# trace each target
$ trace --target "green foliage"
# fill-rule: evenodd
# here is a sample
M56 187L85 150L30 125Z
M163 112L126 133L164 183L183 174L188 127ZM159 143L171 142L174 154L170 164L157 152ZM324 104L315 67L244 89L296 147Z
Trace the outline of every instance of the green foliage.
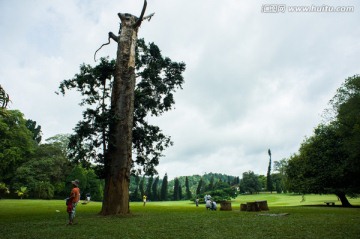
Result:
M156 177L155 180L152 185L152 200L154 201L158 201L159 199L159 191L158 189L159 177Z
M81 189L82 191L82 195L86 196L87 193L90 193L92 202L93 201L101 201L103 200L104 182L103 180L100 180L93 169L88 169L90 170L86 170L86 177L87 185L85 188Z
M287 172L290 189L295 192L306 193L316 193L320 194L333 193L340 195L344 194L351 183L352 178L348 174L348 169L343 160L347 158L347 154L344 150L343 145L343 140L337 135L337 126L333 124L328 125L319 125L314 131L314 135L306 139L302 144L299 150L299 154L295 155L289 160L289 164L287 168ZM348 202L342 202L346 205Z
M55 143L50 144L42 144L37 147L32 157L26 162L16 169L16 176L12 179L14 187L19 187L25 184L28 188L30 196L37 198L39 194L35 189L38 185L42 185L41 182L50 182L53 186L54 193L48 195L65 196L65 191L64 184L66 177L69 173L71 168L70 164L59 145Z
M280 174L278 173L274 173L276 174L272 174L272 181L275 186L275 191L278 193L282 193L284 190L284 186L282 182L282 178Z
M0 199L5 195L10 193L9 189L6 185L5 183L1 182L0 183Z
M360 180L358 176L360 173L360 165L359 161L360 155L360 84L360 75L356 75L346 79L342 86L338 89L336 94L330 102L337 114L336 121L335 121L338 125L338 129L337 129L339 137L343 139L343 145L348 157L343 159L345 165L347 170L348 176L352 180L348 180L347 191L350 194L360 193Z
M258 179L260 186L260 191L264 191L266 190L267 178L265 175L258 175Z
M76 179L80 180L79 181L79 186L81 194L85 199L85 195L87 193L82 190L86 190L86 189L88 185L87 178L87 170L80 165L76 165L72 170L69 175L68 175L66 180L67 184L67 190L70 194L72 187L71 181L73 181Z
M168 178L167 174L165 174L163 179L162 182L160 194L160 200L165 201L169 200L168 199Z
M192 198L205 192L210 190L210 188L213 188L214 183L221 180L223 182L228 182L229 185L234 186L239 184L239 177L232 176L218 173L206 173L202 176L198 175L184 176L179 176L178 179L180 183L182 186L182 191L186 191L186 177L189 185L189 189L192 195L191 199ZM168 188L173 188L174 186L174 180L170 180L168 184Z
M28 119L26 122L26 126L33 134L33 139L38 145L41 141L42 137L41 127L40 125L36 126L36 121L35 121Z
M144 176L140 179L139 186L140 199L141 201L144 194L145 196L145 176Z
M358 146L360 142L359 130L360 120L359 114L360 112L360 76L356 75L348 78L342 86L338 89L336 94L330 102L332 106L334 117L326 124L321 124L315 128L314 133L311 137L305 139L300 147L299 152L290 158L286 172L288 177L290 189L296 192L310 193L336 193L342 202L343 206L351 206L345 195L353 196L360 193L360 180L358 176L360 173L360 165L359 163L360 151Z
M174 201L180 200L182 199L181 190L181 185L178 178L175 178L174 183L173 198Z
M214 185L215 187L214 183L215 184L214 180L214 176L213 175L210 179L210 182L206 185L205 190L206 191L210 191L214 190Z
M231 198L236 198L237 194L237 186L231 186L228 182L224 182L220 180L219 180L210 187L205 185L206 188L211 188L211 190L205 191L196 195L196 196L191 199L191 201L193 201L197 198L198 198L200 203L204 203L204 199L205 195L210 195L212 200L219 202L224 201L231 200ZM203 181L200 180L198 185L203 184Z
M36 198L43 199L52 199L54 196L54 187L50 182L46 181L36 181L33 186L33 191L36 197Z
M86 167L90 167L90 162L95 161L99 163L103 163L103 159L107 146L106 141L110 115L109 114L109 101L112 75L115 67L115 61L102 58L99 64L95 67L83 64L80 67L80 73L75 75L73 79L62 81L59 87L61 93L65 95L65 90L70 90L75 89L80 92L83 97L80 103L81 106L88 106L83 113L83 120L78 122L74 129L75 133L69 137L69 156L75 163L82 163L82 166Z
M23 115L20 111L14 110L6 110L6 114L0 115L0 181L9 184L14 177L17 168L24 163L28 161L31 157L35 149L35 143L32 138L32 133L27 129L26 125L26 121Z
M137 43L136 52L136 67L138 79L135 87L133 141L133 148L137 155L134 161L134 167L139 165L147 176L156 173L155 166L159 164L159 159L162 155L161 152L172 144L170 137L164 135L159 127L154 125L150 125L147 120L147 116L159 116L166 111L171 110L175 102L173 95L177 88L181 88L184 81L182 75L186 65L183 63L172 62L169 58L162 56L158 47L153 42L146 45L143 39L139 39ZM110 61L106 58L101 58L101 62L97 66L93 67L83 64L80 68L80 73L75 75L73 79L62 81L59 87L61 93L65 95L65 91L75 89L79 91L83 97L80 104L86 108L83 114L83 120L78 122L75 128L75 133L70 137L69 148L71 149L69 155L74 162L81 162L84 167L89 168L92 162L97 162L99 166L97 172L99 176L103 177L104 170L102 166L108 146L109 136L109 125L112 120L112 115L109 108L110 96L110 90L115 70L115 60ZM135 174L134 169L131 173Z
M64 156L67 156L68 152L68 146L69 142L70 134L58 134L56 135L51 137L45 140L47 144L53 145L57 147L61 151Z
M129 186L130 194L130 200L133 201L141 201L142 199L142 195L140 195L140 182L141 180L139 175L132 175L130 181L130 188Z
M249 171L248 172L244 172L243 175L242 179L240 181L240 192L243 193L251 193L249 194L257 193L261 191L261 185L258 176L253 173L255 172Z
M277 192L279 193L280 191L286 193L288 190L286 178L286 168L288 164L288 160L285 158L278 161L274 161L274 169L277 173L278 172L275 177Z
M31 198L51 199L55 197L60 198L64 198L69 195L70 185L68 177L71 171L70 178L85 175L82 181L86 190L91 191L93 200L102 200L103 190L103 184L97 177L93 169L85 170L75 169L71 172L73 167L67 158L67 153L68 135L58 135L46 140L46 144L38 144L41 139L41 126L36 126L36 122L31 120L25 120L23 114L19 111L5 110L6 114L0 115L0 179L3 183L4 187L0 191L0 196L4 196L10 187L13 192L17 193L19 197L27 196ZM6 183L9 187L5 186Z
M28 193L27 187L22 186L22 187L19 188L21 189L16 190L17 195L22 199L25 195L26 197Z
M346 172L342 160L346 155L342 148L342 141L338 138L335 125L319 125L314 131L314 135L306 139L302 144L299 150L299 154L294 156L289 162L287 173L289 177L291 189L296 192L307 193L313 192L314 193L329 193L338 188L342 188L343 183L343 179L341 176ZM296 163L300 163L300 167L294 167ZM301 184L298 184L293 180L300 180Z
M200 195L204 193L205 191L205 184L202 177L201 179L200 177L199 183L198 181L198 185L196 191L196 195Z
M152 190L153 178L152 176L148 178L147 183L145 194L147 195L147 200L155 200L153 199Z
M186 195L186 199L192 199L192 194L190 190L189 181L187 176L185 181Z

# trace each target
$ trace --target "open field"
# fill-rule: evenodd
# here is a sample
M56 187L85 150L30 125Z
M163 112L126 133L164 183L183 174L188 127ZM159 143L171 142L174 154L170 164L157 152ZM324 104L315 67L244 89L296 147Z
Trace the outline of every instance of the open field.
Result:
M101 207L101 203L93 202L86 205L79 204L77 210L77 225L66 226L67 218L65 202L58 200L0 200L0 238L88 238L154 238L158 239L167 238L299 238L359 238L360 232L360 208L342 208L334 195L305 195L305 202L300 203L302 197L298 195L265 194L253 195L240 196L232 201L233 211L206 211L205 206L201 205L197 208L190 201L172 202L149 202L144 208L140 202L135 202L130 204L132 215L127 216L105 217L97 215ZM270 210L266 212L240 212L239 204L255 200L267 200ZM264 213L273 214L288 213L288 216L269 216L259 215ZM325 206L324 201L336 201L336 206ZM354 205L360 206L360 199L351 199L350 202Z

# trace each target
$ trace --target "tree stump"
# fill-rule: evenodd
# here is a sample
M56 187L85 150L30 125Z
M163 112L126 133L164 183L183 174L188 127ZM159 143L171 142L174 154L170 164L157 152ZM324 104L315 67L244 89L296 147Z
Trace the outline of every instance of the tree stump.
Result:
M259 206L257 202L247 202L247 211L260 211L260 210Z
M269 210L268 205L266 200L262 201L255 201L258 205L261 211L267 211Z
M232 211L232 209L231 202L227 201L224 201L220 203L221 206L220 210L223 211Z
M240 211L247 211L247 204L240 204Z

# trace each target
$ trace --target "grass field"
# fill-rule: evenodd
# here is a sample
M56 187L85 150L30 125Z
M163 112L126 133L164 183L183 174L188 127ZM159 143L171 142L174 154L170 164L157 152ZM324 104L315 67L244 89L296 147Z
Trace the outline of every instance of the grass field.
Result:
M305 202L300 202L303 198L298 195L264 194L240 196L232 201L232 211L206 211L205 206L201 205L197 208L190 201L172 202L149 202L144 208L140 202L130 203L131 215L123 216L102 217L98 215L102 203L92 202L86 205L79 204L77 208L77 225L66 226L67 218L65 202L58 200L0 200L0 238L49 238L53 239L60 238L84 238L88 239L95 238L138 238L142 239L153 238L159 239L184 238L253 238L360 238L360 208L342 208L334 195L305 195ZM256 200L267 200L270 210L266 212L240 212L240 203ZM325 206L324 201L336 201L336 206ZM349 200L353 205L360 206L360 199ZM262 215L260 214L273 214L288 213L288 216L276 216Z

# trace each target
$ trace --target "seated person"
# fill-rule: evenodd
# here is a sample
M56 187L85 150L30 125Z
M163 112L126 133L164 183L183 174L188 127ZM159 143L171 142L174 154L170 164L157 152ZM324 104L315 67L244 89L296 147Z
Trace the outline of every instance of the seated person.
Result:
M206 203L206 208L207 210L211 209L212 205L211 201L209 200L207 200Z
M217 209L217 205L215 201L212 201L212 208L210 209L215 210Z

